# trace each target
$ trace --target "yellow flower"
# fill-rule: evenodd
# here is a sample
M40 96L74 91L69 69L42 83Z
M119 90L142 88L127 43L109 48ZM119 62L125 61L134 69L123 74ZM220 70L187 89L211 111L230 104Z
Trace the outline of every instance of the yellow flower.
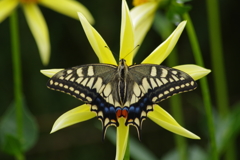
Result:
M122 0L122 20L121 24L120 49L120 59L125 59L128 66L132 64L132 60L135 54L132 50L136 45L140 44L143 38L146 33L142 34L140 29L138 27L149 26L149 24L143 24L146 23L151 23L151 21L143 21L145 13L140 17L136 14L129 13L129 10L125 0ZM80 13L78 13L81 23L89 41L96 54L98 57L100 62L110 64L117 65L116 61L113 56L110 50L106 48L107 44L100 35L88 22L84 16ZM153 111L148 113L147 117L148 117L156 123L162 127L170 131L183 136L194 139L200 139L199 137L187 130L182 127L175 121L173 117L158 105L154 105ZM51 133L71 125L96 117L96 113L90 111L90 105L84 104L69 111L60 116L56 121L53 126ZM183 21L168 38L168 39L158 46L142 63L160 64L170 53L178 40L186 24L186 21ZM115 160L122 160L124 156L126 148L129 131L129 125L125 126L125 119L122 117L118 119L119 125L117 128L117 136L116 155ZM182 65L174 67L185 72L191 76L195 80L199 79L208 74L210 70L192 64L190 65ZM41 70L42 73L49 77L51 77L56 73L62 69ZM151 9L151 4L148 9L145 7L146 14L154 16ZM147 29L143 29L142 32L147 32ZM142 36L139 36L140 33Z
M156 2L161 0L133 0L132 4L134 5L132 6L137 6L150 2Z
M45 65L47 65L49 61L50 55L50 47L49 36L46 22L37 4L40 4L46 7L48 7L56 11L76 19L78 18L77 13L77 11L79 11L85 15L89 21L91 23L95 22L94 21L91 15L87 9L81 4L78 2L74 0L0 0L0 23L15 9L20 5L22 7L27 20L27 22L34 37L36 41L39 51L42 62Z

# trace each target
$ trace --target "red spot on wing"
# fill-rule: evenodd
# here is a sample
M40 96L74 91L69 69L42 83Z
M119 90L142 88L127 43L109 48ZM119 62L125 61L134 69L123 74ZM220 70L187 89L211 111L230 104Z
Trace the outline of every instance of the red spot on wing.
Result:
M128 112L125 108L123 111L122 109L122 116L126 118L127 118L128 114Z
M116 111L116 117L118 118L122 117L127 118L128 116L128 110L127 109L123 109L123 110L120 109Z
M120 110L117 110L116 115L117 118L120 118L122 115L122 110L118 109Z

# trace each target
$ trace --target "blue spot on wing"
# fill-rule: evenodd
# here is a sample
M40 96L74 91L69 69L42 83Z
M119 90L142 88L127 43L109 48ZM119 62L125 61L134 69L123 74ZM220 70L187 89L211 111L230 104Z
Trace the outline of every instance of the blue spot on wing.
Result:
M128 124L135 126L137 129L138 134L139 138L140 139L141 139L141 135L140 133L142 125L143 120L145 120L148 112L151 111L153 111L152 107L148 108L146 107L150 105L151 107L153 104L152 102L146 95L143 97L137 102L133 104L132 103L130 107L123 107L127 109L128 109L128 116L126 120L125 125L130 125ZM145 112L145 114L141 114L144 112Z

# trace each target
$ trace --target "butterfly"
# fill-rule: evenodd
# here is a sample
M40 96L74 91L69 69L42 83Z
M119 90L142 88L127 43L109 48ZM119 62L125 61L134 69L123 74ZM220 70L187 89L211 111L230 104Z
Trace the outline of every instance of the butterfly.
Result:
M70 95L82 101L91 106L91 111L96 112L97 118L102 122L103 130L103 137L105 137L106 130L110 126L118 127L119 123L118 119L121 117L125 118L125 125L132 125L136 127L138 133L139 139L143 121L146 119L148 112L153 111L153 105L158 103L176 94L193 90L197 87L197 83L186 73L177 69L155 64L142 64L127 66L126 61L121 59L118 66L107 64L87 64L74 67L63 70L55 74L47 83L47 87L53 90L60 91Z

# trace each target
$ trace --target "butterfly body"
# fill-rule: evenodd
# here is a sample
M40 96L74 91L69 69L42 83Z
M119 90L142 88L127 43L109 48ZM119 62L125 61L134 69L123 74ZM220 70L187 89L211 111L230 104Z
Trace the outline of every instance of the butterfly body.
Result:
M153 111L153 105L178 93L189 91L195 89L197 86L196 82L187 74L184 72L176 69L154 64L143 64L128 66L127 65L124 59L121 59L118 66L107 64L92 64L82 65L63 70L55 74L48 82L47 86L51 89L63 92L71 95L83 101L91 106L91 111L96 112L98 119L102 121L103 127L103 135L105 135L106 129L112 125L117 127L119 124L118 119L121 117L125 118L125 125L132 125L136 127L140 138L140 132L143 120L145 120L149 111Z

